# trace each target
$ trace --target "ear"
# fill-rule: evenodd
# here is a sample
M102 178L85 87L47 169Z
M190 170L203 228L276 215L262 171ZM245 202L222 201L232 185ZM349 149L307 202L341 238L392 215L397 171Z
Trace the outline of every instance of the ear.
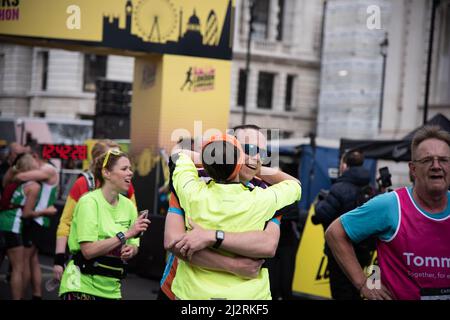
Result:
M416 173L416 167L413 162L409 162L408 164L410 175L414 177L415 179Z
M340 169L340 174L342 174L345 170L346 172L347 166L347 164L342 161L341 160L339 171Z
M104 178L109 178L110 173L109 170L108 170L105 168L102 169L102 174Z

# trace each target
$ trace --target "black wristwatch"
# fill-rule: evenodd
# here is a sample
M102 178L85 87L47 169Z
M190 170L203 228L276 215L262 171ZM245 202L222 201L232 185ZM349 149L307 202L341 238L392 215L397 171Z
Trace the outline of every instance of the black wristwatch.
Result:
M216 230L216 242L213 246L213 248L219 248L223 241L225 236L224 231L220 230Z
M125 245L126 243L126 238L124 233L122 232L118 232L116 235L116 236L120 241L122 245Z
M59 265L64 268L65 266L66 261L66 257L65 253L56 253L54 257L54 265Z

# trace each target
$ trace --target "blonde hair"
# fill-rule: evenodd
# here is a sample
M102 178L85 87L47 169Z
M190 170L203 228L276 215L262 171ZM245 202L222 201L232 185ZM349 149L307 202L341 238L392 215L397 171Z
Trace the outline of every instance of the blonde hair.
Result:
M112 140L108 139L103 139L96 142L91 151L92 161L90 168L93 173L95 169L95 163L97 158L104 154L110 149L115 148L120 149L120 147L118 143Z
M19 155L13 168L14 172L14 173L18 173L27 171L32 170L36 168L36 161L33 156L29 153L26 153Z

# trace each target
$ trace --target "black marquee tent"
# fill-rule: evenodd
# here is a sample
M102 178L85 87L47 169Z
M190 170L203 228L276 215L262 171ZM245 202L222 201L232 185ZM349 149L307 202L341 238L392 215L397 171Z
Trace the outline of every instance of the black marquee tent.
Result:
M340 154L347 150L358 149L362 151L367 158L400 161L410 161L410 145L413 137L417 130L424 126L422 126L417 128L400 140L363 140L341 139L340 144ZM439 113L429 120L427 121L426 125L436 125L449 132L450 132L450 120L443 115Z

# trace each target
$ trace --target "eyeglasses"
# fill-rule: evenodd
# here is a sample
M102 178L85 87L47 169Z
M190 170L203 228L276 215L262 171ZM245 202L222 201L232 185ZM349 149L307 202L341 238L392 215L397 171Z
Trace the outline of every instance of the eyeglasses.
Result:
M265 162L268 158L268 154L266 149L261 148L256 145L252 144L243 144L242 146L245 153L246 154L251 157L252 157L258 154L260 155L261 162Z
M420 165L430 166L434 162L435 158L441 166L450 166L450 157L444 156L429 156L421 159L415 160L414 160L411 162L422 164Z
M105 168L108 163L110 155L111 154L113 154L115 156L119 156L123 153L119 150L115 149L110 149L108 150L102 165L102 168Z

